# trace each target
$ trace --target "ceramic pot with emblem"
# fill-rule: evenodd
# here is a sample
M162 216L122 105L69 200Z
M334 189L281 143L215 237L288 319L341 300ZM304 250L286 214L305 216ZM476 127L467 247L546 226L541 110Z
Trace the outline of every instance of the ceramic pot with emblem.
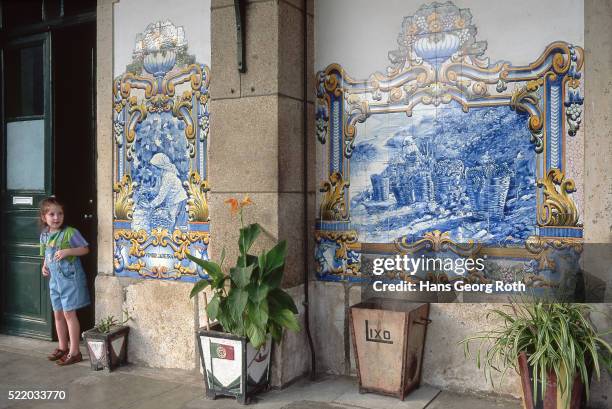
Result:
M243 404L247 404L253 394L267 390L269 386L270 370L270 361L272 344L270 336L258 349L254 348L247 338L223 332L220 325L215 325L208 330L203 328L198 329L198 344L206 387L206 396L211 399L216 399L219 395L236 397L237 401Z

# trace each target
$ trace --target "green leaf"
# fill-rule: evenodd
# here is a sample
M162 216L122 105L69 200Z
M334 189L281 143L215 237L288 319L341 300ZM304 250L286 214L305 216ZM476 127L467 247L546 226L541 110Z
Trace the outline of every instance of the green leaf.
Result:
M206 310L208 317L211 320L216 320L219 314L220 302L220 297L216 294L215 294L211 301L207 304Z
M256 325L252 323L247 326L246 330L246 334L250 342L255 349L257 349L263 345L266 341L266 334L265 330Z
M201 266L212 279L214 288L218 282L223 281L225 277L221 268L217 263L201 259L188 254L185 255L192 261Z
M265 274L266 260L266 253L262 251L261 255L258 258L258 265L260 273L262 276L262 278Z
M275 270L283 267L284 266L287 250L287 245L286 240L282 240L282 241L276 244L272 249L268 251L265 257L265 266L263 276L269 274Z
M231 316L237 325L242 319L242 315L244 311L248 301L248 292L242 289L238 288L232 288L229 293L227 302L228 301L230 313Z
M275 288L269 292L269 298L273 299L279 309L288 309L295 314L298 314L298 310L291 296L287 293L279 288Z
M231 333L236 334L236 325L230 315L228 304L228 297L220 297L219 309L217 319L225 331Z
M255 266L252 264L245 267L241 266L237 266L230 269L230 275L231 279L237 287L242 289L246 287L250 282L251 277L253 270Z
M299 331L300 327L295 316L291 310L287 309L283 309L281 310L272 312L270 310L270 319L271 319L282 327L294 331Z
M237 266L242 266L254 264L257 268L258 266L258 257L254 255L248 254L247 253L246 264L244 261L244 257L241 255L238 256L236 263Z
M279 269L274 270L268 274L265 278L265 280L271 288L278 288L281 286L283 274L283 268L279 268Z
M240 253L243 255L247 254L252 245L261 232L261 228L257 223L253 223L241 229L240 228L239 247Z
M265 329L267 325L269 316L268 304L266 300L264 300L257 304L250 302L248 304L248 316L251 322L263 329Z
M212 283L210 281L205 279L201 279L201 280L195 283L190 293L190 298L192 298L202 291Z
M265 299L268 295L270 287L265 283L263 283L258 286L257 287L257 283L252 283L248 286L249 296L250 300L254 302L254 303L258 303Z

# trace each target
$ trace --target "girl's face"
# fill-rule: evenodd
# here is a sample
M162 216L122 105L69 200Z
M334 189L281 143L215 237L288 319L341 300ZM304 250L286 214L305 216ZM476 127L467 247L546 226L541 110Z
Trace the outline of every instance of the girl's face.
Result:
M53 204L48 207L46 212L43 217L44 223L50 227L50 231L55 231L59 230L63 224L64 218L64 213L62 207Z

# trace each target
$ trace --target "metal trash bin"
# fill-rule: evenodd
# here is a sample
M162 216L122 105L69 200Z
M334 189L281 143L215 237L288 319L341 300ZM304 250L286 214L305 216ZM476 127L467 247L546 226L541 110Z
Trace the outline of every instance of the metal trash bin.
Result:
M373 298L350 307L350 329L356 360L360 393L373 392L397 397L403 400L408 393L419 387L421 375L422 361L427 325L431 322L428 318L429 304L377 298Z

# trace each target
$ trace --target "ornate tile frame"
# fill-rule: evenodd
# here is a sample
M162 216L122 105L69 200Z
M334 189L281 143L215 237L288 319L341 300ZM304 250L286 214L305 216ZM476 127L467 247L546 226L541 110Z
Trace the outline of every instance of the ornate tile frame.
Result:
M537 260L545 266L550 249L572 248L581 251L583 231L578 210L571 195L576 189L573 179L566 178L566 138L575 136L580 127L584 99L581 93L581 80L584 57L584 49L565 42L555 42L549 45L536 61L525 66L514 66L504 60L492 64L483 56L487 42L475 40L476 31L469 9L460 9L450 2L423 6L412 16L405 17L398 40L399 48L389 53L390 64L386 74L377 72L364 79L354 79L338 64L332 64L317 74L316 132L318 141L324 146L327 180L321 181L320 216L317 220L315 229L317 273L319 279L327 281L361 281L365 279L360 272L361 253L390 254L414 253L426 248L434 251L444 249L459 254L484 255L506 259ZM528 238L522 247L485 247L476 242L461 244L453 242L445 232L432 231L415 241L397 239L390 243L363 243L359 241L358 232L351 228L351 211L347 193L350 185L350 171L351 157L357 136L356 125L374 115L403 112L410 116L417 105L439 106L453 102L459 103L465 113L472 108L506 106L513 110L529 113L527 125L537 157L535 235ZM510 84L516 85L513 91L507 90ZM470 276L478 282L480 277Z
M189 281L199 280L198 268L185 257L187 252L206 258L209 241L209 216L207 196L208 187L207 174L207 141L209 134L209 90L210 74L208 66L196 63L193 56L186 54L187 47L182 27L176 27L169 21L151 23L145 32L138 36L133 60L126 73L116 79L113 86L114 186L113 214L114 272L121 276ZM188 179L181 181L186 195L187 229L176 228L172 231L166 228L136 229L132 226L135 206L134 193L138 187L132 177L135 153L135 142L139 138L137 126L149 116L160 115L167 112L183 123L189 163ZM154 257L167 259L158 266Z

